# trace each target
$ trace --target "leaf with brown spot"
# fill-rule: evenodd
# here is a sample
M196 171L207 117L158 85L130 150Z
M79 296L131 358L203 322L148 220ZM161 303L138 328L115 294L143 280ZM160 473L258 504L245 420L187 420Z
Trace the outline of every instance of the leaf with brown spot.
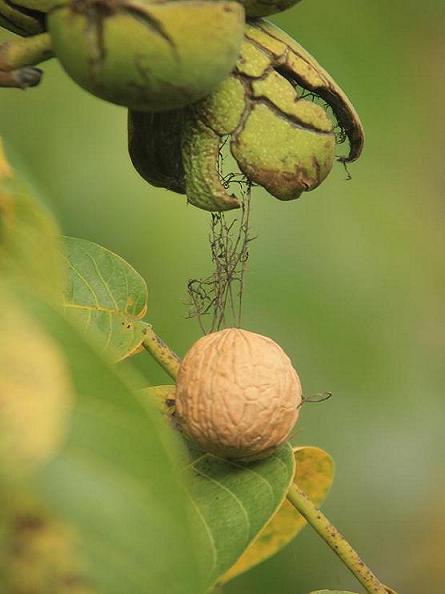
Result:
M86 330L95 332L98 345L103 351L110 352L115 360L120 360L138 352L143 342L147 325L142 320L146 313L148 293L145 281L134 268L118 255L95 243L82 239L65 237L65 253L67 265L67 284L65 289L64 306L66 313Z
M68 594L98 594L86 574L85 561L82 557L80 540L74 526L53 517L41 506L33 502L14 499L12 503L13 507L9 512L7 519L3 526L4 534L4 547L0 556L0 573L4 590L10 594L46 594L53 592Z
M278 511L259 534L256 539L224 576L222 582L226 582L241 574L275 554L291 541L301 530L307 522L286 499ZM332 483L334 466L332 459L326 452L319 448L307 446L294 448L294 454L296 466L294 481L299 487L303 489L315 504L319 505L325 498Z
M140 393L144 399L145 398L156 405L162 413L171 417L175 409L175 395L176 385L158 385L156 386L150 386L142 389Z

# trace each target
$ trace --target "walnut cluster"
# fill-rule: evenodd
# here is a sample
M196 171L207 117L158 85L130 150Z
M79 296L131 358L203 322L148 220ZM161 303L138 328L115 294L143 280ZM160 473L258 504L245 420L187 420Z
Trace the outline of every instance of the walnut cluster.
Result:
M227 458L250 459L266 457L287 439L297 420L302 399L302 391L299 378L289 358L279 345L270 338L244 330L230 328L206 336L198 340L187 353L180 367L177 379L176 396L176 410L179 422L184 432L204 450Z

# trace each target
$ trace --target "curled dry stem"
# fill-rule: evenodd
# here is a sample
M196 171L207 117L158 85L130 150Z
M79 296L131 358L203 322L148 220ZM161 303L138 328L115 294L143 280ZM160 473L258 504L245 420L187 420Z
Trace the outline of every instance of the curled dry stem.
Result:
M234 174L226 179L225 184L238 183L242 189L241 211L234 220L228 220L223 212L211 212L211 230L209 238L211 253L211 257L214 268L213 272L205 278L188 280L188 290L190 310L189 317L198 319L203 335L225 328L229 324L241 327L242 303L244 288L244 281L249 255L249 244L254 238L249 235L250 215L251 183L245 181L243 176L239 181ZM206 315L210 317L210 326L206 329L205 320Z

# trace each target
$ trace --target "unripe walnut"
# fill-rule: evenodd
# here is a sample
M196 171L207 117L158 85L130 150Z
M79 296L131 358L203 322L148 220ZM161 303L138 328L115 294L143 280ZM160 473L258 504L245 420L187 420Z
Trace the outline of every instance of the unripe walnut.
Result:
M267 337L244 330L230 328L203 337L192 346L181 363L177 379L176 392L176 412L180 425L184 432L204 450L228 458L252 459L266 457L287 439L298 417L302 396L301 384L289 358L277 343Z
M163 111L185 107L208 95L229 75L238 58L245 25L244 9L238 2L203 0L57 0L47 19L54 53L69 76L86 90L101 98L137 111Z

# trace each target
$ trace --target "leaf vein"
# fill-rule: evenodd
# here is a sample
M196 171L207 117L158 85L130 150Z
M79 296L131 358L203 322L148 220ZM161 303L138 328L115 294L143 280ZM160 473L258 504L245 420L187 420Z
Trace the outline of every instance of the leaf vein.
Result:
M203 524L208 537L211 548L212 554L212 566L211 571L213 571L217 565L218 556L218 552L216 546L215 540L209 525L201 510L199 506L191 494L189 492L189 497L200 519Z
M114 304L116 310L119 311L119 307L118 304L108 283L104 278L98 266L96 260L90 255L92 254L87 253L88 258L90 259L101 281L109 295L111 299Z
M201 470L195 467L194 470L199 474L210 481L217 485L223 490L230 494L230 495L237 503L242 510L243 514L245 515L247 532L246 539L246 546L250 541L251 524L248 513L243 503L234 492L229 489L223 484L219 481L208 475Z
M107 338L104 347L104 351L106 351L111 343L113 331L113 325L112 316L111 312L108 312L109 325L109 329L107 333Z
M266 477L259 473L246 466L239 464L238 464L232 460L228 461L234 466L252 474L255 476L260 478L267 486L272 495L272 499L274 502L275 498L275 492L274 492L272 484L270 482Z
M72 263L69 259L65 257L66 261L67 260L68 264L72 269L78 276L92 294L96 303L97 306L99 306L99 301L97 296L93 288L87 280L80 272Z

